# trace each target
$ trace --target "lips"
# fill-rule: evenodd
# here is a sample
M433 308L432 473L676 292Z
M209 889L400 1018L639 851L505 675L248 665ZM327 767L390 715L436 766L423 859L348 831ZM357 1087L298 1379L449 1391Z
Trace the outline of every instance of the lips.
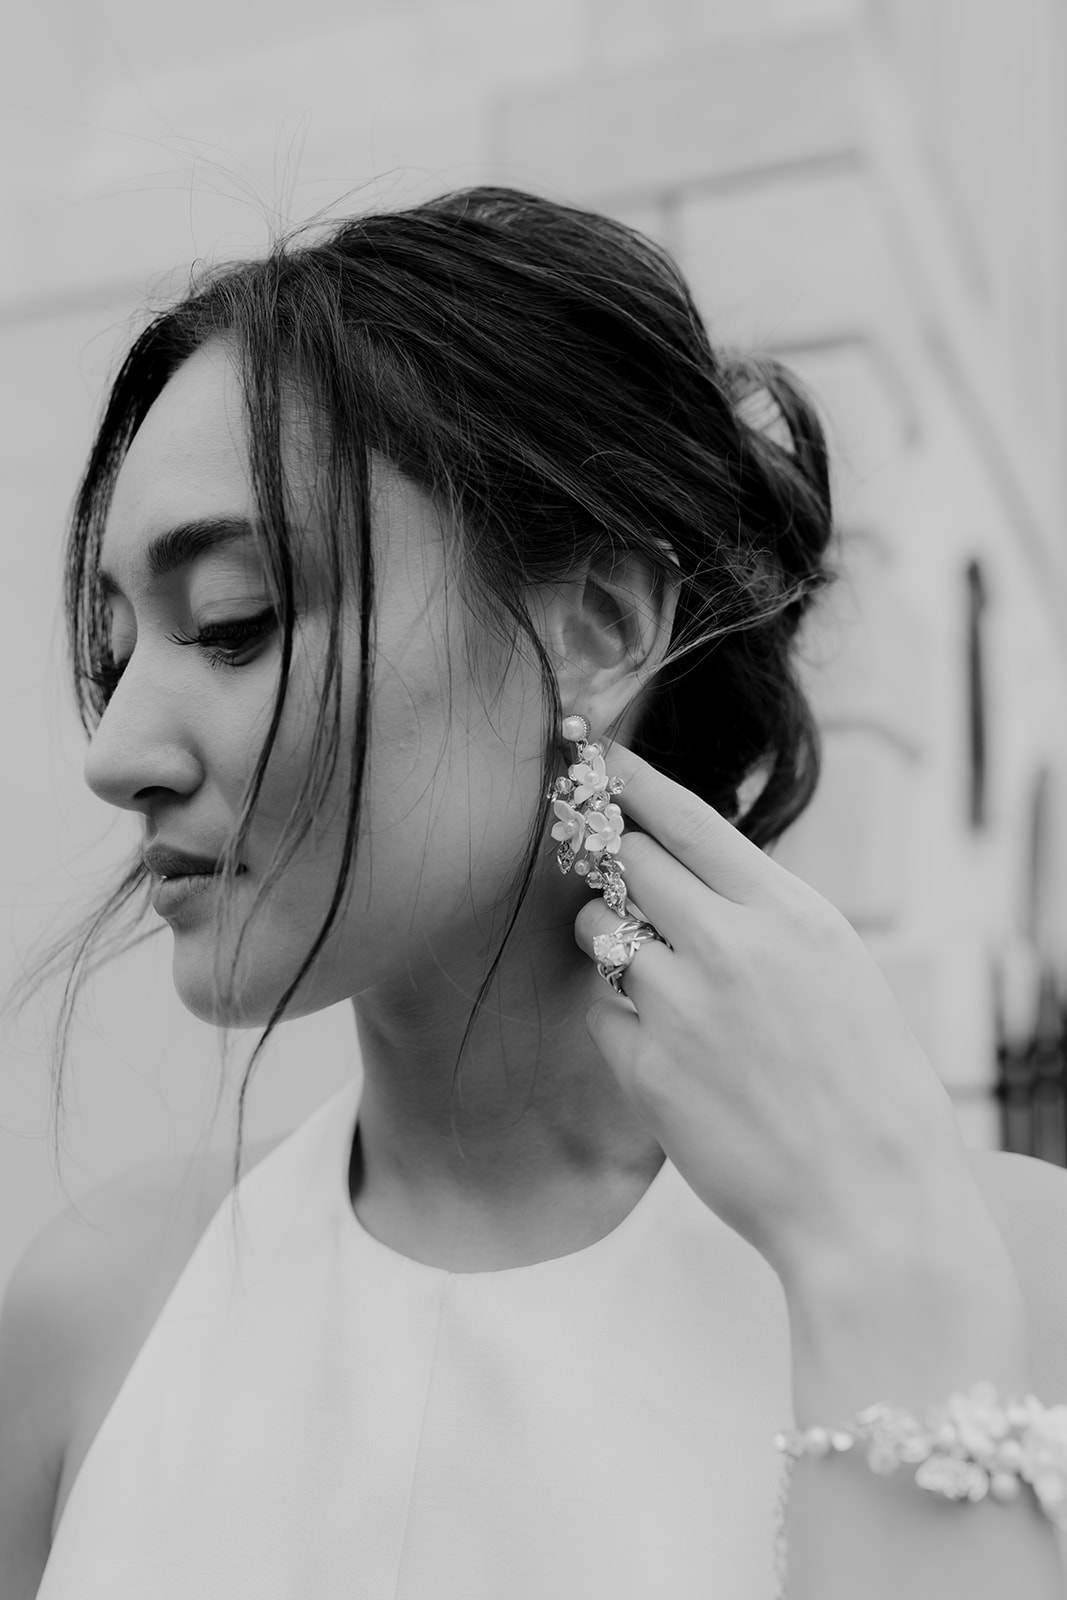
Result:
M160 845L154 845L143 852L142 857L144 864L152 874L162 879L195 876L215 876L221 869L220 858L211 858L186 852ZM242 866L237 869L240 874L247 869Z

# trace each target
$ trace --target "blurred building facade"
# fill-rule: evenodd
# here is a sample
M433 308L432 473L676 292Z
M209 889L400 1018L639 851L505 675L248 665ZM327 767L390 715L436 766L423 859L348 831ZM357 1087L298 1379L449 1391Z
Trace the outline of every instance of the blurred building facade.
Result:
M97 859L126 850L80 782L81 740L60 689L61 648L42 620L56 616L60 533L105 378L145 299L180 287L191 260L258 251L272 222L299 219L341 195L348 210L486 180L516 183L611 211L663 240L681 260L716 339L776 353L794 365L823 404L836 454L843 578L805 645L805 671L825 730L825 774L816 800L776 853L838 904L868 941L954 1097L973 1142L998 1142L992 1086L998 1020L1021 1043L1035 1033L1040 991L1067 981L1067 394L1064 77L1067 43L1060 0L548 0L310 0L296 9L283 0L187 0L180 14L128 0L44 0L21 14L19 44L0 56L0 131L15 159L0 172L0 441L7 583L20 600L0 634L6 747L18 751L5 791L9 917L0 933L5 968ZM219 1068L211 1045L172 997L167 956L160 951L100 985L95 1018L73 1038L80 1117L68 1139L83 1186L124 1165L194 1143ZM46 1170L47 1066L22 1040L5 1063L0 1216L19 1218L0 1239L0 1269L55 1202ZM350 1017L332 1033L302 1022L258 1081L250 1137L293 1122L349 1072Z
M509 106L502 123L507 158L660 236L682 261L715 337L782 356L821 399L836 450L842 582L805 642L805 670L825 736L825 771L814 803L774 853L833 900L864 935L953 1095L974 1142L1013 1144L1067 1162L1061 1015L1067 991L1067 298L1067 171L1060 77L1067 58L1063 10L1049 0L898 0L832 5L713 6L683 6L616 8L618 77ZM1043 1064L1058 1080L1037 1085L1048 1115L1029 1126L1022 1078L1011 1129L1003 1129L994 1090L1006 1049L1017 1066Z

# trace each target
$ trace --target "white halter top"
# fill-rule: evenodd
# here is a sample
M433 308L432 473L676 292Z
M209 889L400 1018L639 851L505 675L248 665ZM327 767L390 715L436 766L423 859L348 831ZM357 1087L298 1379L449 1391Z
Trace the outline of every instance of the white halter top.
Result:
M357 1082L331 1098L239 1183L240 1248L235 1252L231 1192L206 1229L131 1367L81 1466L58 1528L37 1600L651 1600L771 1600L778 1468L774 1431L791 1423L787 1310L778 1280L758 1254L704 1207L668 1162L624 1222L596 1244L555 1260L495 1272L456 1273L403 1258L364 1231L351 1208L347 1173L360 1096Z

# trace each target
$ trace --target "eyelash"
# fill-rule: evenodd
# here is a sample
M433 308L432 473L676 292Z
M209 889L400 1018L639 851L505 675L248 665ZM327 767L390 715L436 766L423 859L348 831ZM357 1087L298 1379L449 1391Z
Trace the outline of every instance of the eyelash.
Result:
M208 650L208 664L213 667L234 666L240 664L234 659L246 645L264 636L274 625L277 616L272 607L250 618L206 625L197 635L189 636L179 633L168 635L171 641L182 646L198 646ZM237 644L225 649L223 640L236 640Z
M249 644L266 636L276 624L277 617L273 607L251 617L209 624L193 636L175 632L166 637L176 645L198 647L206 651L208 664L213 669L238 666L242 664L237 658ZM97 671L83 673L84 678L102 690L109 700L122 676L126 664L103 663Z

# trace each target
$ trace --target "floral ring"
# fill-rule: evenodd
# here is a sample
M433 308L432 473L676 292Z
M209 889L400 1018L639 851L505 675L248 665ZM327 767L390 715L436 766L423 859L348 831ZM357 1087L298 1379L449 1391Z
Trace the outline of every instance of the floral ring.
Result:
M622 922L613 933L593 936L593 951L597 961L597 970L615 992L626 997L622 978L641 944L652 941L660 942L670 947L668 941L650 922L629 918Z

